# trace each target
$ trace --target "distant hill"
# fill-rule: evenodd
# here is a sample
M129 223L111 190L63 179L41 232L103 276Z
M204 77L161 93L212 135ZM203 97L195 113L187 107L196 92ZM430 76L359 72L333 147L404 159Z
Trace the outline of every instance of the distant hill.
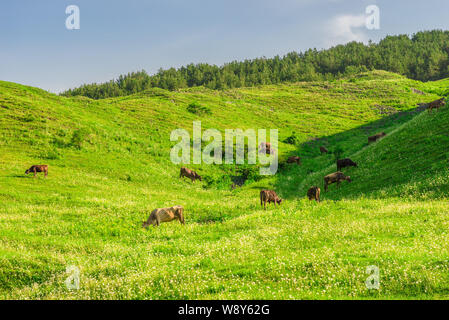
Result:
M128 95L139 92L155 87L171 90L190 87L202 86L212 89L222 89L302 81L330 80L337 79L343 76L376 69L385 70L403 75L409 78L423 81L436 80L449 77L449 31L434 30L419 32L411 36L406 35L388 36L378 43L365 44L354 42L324 50L310 49L304 52L291 52L283 57L265 58L241 61L233 61L222 66L210 65L205 63L188 65L178 69L172 68L165 70L159 70L155 75L149 75L144 71L130 73L122 76L115 80L100 84L87 84L80 87L62 92L63 96L74 96L81 95L96 99Z

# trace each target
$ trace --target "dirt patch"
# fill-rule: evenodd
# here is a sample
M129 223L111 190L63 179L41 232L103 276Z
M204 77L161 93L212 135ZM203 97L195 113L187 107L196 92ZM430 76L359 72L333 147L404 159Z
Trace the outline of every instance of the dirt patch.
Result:
M377 104L373 106L370 106L371 109L375 111L379 114L384 115L392 115L398 113L398 110L393 107L384 105L377 105Z
M417 89L413 88L411 88L412 92L413 92L420 95L425 95L425 93Z

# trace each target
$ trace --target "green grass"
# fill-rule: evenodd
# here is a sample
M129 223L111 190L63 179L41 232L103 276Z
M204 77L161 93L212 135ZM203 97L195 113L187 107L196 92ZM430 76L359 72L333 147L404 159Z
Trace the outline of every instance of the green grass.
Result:
M418 103L433 101L445 92L446 81L422 83L379 70L332 82L312 82L218 91L196 88L171 92L156 88L137 95L102 100L60 97L38 89L0 81L0 222L0 297L4 299L348 299L448 298L449 282L449 203L448 139L449 107L431 115L414 111ZM182 127L191 133L193 120L202 120L202 128L279 129L280 142L295 134L298 144L279 143L279 150L282 163L289 155L300 154L303 166L283 165L275 177L251 179L242 187L231 191L229 175L236 175L242 168L232 165L188 165L205 177L204 182L179 179L179 166L170 163L170 131ZM335 171L334 154L320 155L318 148L321 144L333 151L338 149L359 163L359 168L343 169L354 181L331 186L320 204L307 201L304 194L313 183L322 186L322 175ZM186 224L170 223L146 230L140 227L153 208L177 205L185 206ZM286 200L280 207L261 210L258 197L260 188L273 188ZM65 287L66 269L71 264L81 269L80 290L71 291ZM368 290L365 284L369 264L380 267L380 290ZM23 173L31 164L49 164L49 178L27 176ZM367 135L386 131L388 136L373 145L367 145ZM193 102L209 112L195 114L187 110ZM379 106L388 106L390 114L382 114ZM411 87L427 93L423 96L412 92Z

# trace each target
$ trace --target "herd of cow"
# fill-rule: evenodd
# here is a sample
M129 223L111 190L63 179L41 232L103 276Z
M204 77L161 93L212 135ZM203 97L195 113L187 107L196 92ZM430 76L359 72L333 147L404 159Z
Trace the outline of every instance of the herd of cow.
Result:
M181 206L173 206L175 207L163 208L159 208L152 211L148 220L143 222L142 227L146 228L151 225L155 226L159 226L161 222L167 222L175 220L179 220L181 224L185 223L183 214L184 208ZM337 160L337 172L324 176L324 190L327 191L330 184L337 183L338 186L343 181L351 182L351 177L343 174L341 170L346 167L357 167L357 163L348 158ZM260 203L266 211L267 204L274 203L274 206L281 204L283 200L278 196L274 190L260 190ZM184 177L189 178L193 183L197 180L202 181L202 177L196 172L183 166L180 170L180 178ZM313 186L308 189L307 195L308 199L320 202L320 196L321 190L318 186ZM274 150L269 143L264 143L261 149L265 153L273 154ZM386 135L384 132L368 137L368 143L374 142ZM299 165L301 164L301 158L298 156L292 156L287 159L287 163L295 163ZM328 150L322 146L320 148L321 153L328 153Z
M343 159L338 159L336 163L337 167L337 172L324 176L324 190L327 191L330 184L337 183L338 186L342 181L346 181L351 182L351 178L342 173L341 170L346 167L357 167L357 163L348 158ZM260 193L260 202L262 206L266 209L266 203L270 203L273 202L275 206L283 201L278 196L274 190L262 190ZM320 202L321 189L316 186L311 186L307 192L307 196L309 200L315 200L316 202ZM374 142L387 135L383 132L382 132L369 137L368 138L368 143ZM301 158L298 156L292 156L287 159L287 163L297 163L299 166L301 163ZM321 154L330 152L323 146L321 146L320 150Z
M151 225L155 226L159 226L161 222L169 222L175 220L179 220L181 224L185 224L184 215L184 208L181 206L174 206L167 208L159 208L152 211L147 221L143 222L142 227L146 228ZM341 181L346 181L351 182L350 176L344 175L341 171L343 168L351 166L357 167L357 163L348 158L337 160L337 172L324 176L324 190L327 191L330 184L336 183L340 185ZM272 203L280 205L283 200L278 196L274 190L260 190L260 203L263 208L266 209L266 205ZM196 172L183 166L180 170L180 174L179 178L187 177L194 182L198 180L202 181L202 177ZM34 173L34 178L38 172L43 172L46 178L48 174L48 165L34 165L25 171L25 174ZM316 186L313 186L308 189L307 195L308 199L320 202L320 188ZM386 135L384 132L368 137L368 143L374 142ZM287 163L296 163L297 165L301 165L301 158L298 156L292 156L287 159ZM264 143L262 151L273 155L274 152L269 143ZM328 153L328 150L321 145L320 150L321 153Z
M179 220L183 224L185 223L183 214L184 208L181 206L173 206L175 207L155 209L150 215L147 221L144 221L142 226L147 227L150 225L159 226L161 222L167 222L175 220ZM342 181L352 182L350 176L347 176L341 172L342 169L348 167L357 167L357 163L348 158L343 159L338 159L336 163L337 167L337 172L324 176L324 190L327 191L329 185L335 183L339 186ZM260 203L266 211L266 204L274 203L274 206L281 204L283 200L278 196L274 190L260 190ZM182 167L180 171L180 178L186 177L194 181L198 180L202 181L202 178L199 174L192 170ZM308 199L320 202L320 196L321 190L318 186L313 186L308 189L307 194ZM273 154L276 152L269 142L262 142L259 147L259 151L268 154ZM437 109L445 104L444 98L428 103L428 110L430 113L432 109ZM381 132L369 137L368 138L368 143L372 143L386 136L386 132ZM301 158L298 156L291 156L287 159L287 163L296 163L297 165L301 165ZM320 146L320 152L323 154L329 152L324 146Z
M144 221L142 227L146 228L151 225L155 226L159 226L161 222L167 222L175 220L179 220L181 224L185 224L184 215L184 208L180 205L167 208L159 208L152 211L147 221ZM344 168L352 166L357 168L357 163L348 158L337 160L337 172L324 176L324 190L327 191L330 184L337 183L338 186L343 181L351 182L351 178L340 171ZM274 203L274 206L281 204L283 200L278 196L274 190L260 190L260 203L266 210L266 204ZM202 181L202 177L194 171L183 167L180 170L180 178L186 177L194 181L198 180ZM43 172L46 178L48 175L48 165L34 165L25 171L25 174L34 173L34 178L38 172ZM308 189L307 194L308 199L320 202L320 187L313 186ZM428 103L428 111L439 108L445 104L444 98ZM259 149L268 154L274 154L275 151L268 142L262 142ZM368 137L368 143L375 142L387 135L383 132ZM298 156L291 156L287 159L287 163L295 163L301 166L301 158ZM321 154L330 152L322 145L320 149Z

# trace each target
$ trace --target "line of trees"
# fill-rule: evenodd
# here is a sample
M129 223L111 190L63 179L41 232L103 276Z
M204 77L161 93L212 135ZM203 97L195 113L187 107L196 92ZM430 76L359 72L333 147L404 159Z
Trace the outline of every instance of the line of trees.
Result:
M304 52L292 52L282 57L276 56L272 58L259 58L240 62L236 61L219 66L204 63L198 64L189 64L178 69L172 68L166 70L160 69L155 75L148 75L145 71L133 72L102 84L87 84L80 87L63 92L63 96L72 96L81 95L96 99L133 94L154 87L172 90L189 87L202 86L212 89L221 89L299 81L328 80L336 79L344 75L375 69L391 71L405 76L409 78L423 81L434 80L449 77L449 31L435 30L416 33L411 37L407 35L388 36L378 43L370 43L366 45L362 43L353 42L343 45L339 45L326 50L310 49Z

